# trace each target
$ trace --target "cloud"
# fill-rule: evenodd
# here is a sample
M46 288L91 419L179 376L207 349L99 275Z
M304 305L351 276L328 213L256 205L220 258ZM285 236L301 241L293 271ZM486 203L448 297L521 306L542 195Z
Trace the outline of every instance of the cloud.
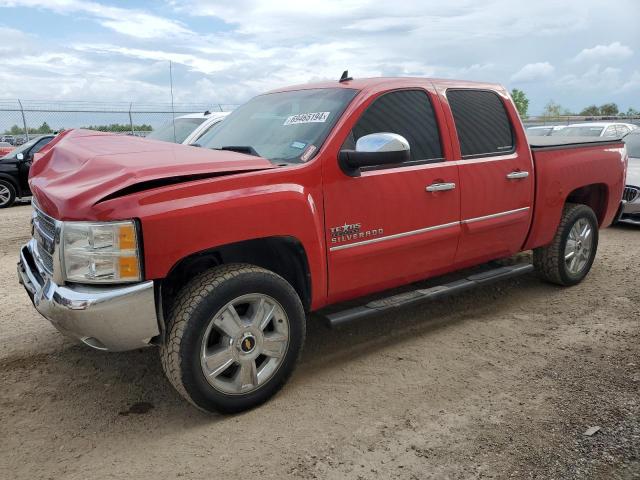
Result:
M168 60L174 63L174 92L178 102L238 103L267 90L291 84L320 80L336 80L345 68L356 78L371 76L418 76L455 78L503 83L515 82L531 98L530 112L540 112L550 97L570 108L582 108L585 104L612 101L637 107L638 59L627 45L635 45L638 0L618 0L616 10L598 0L539 0L535 2L505 0L430 2L408 0L401 2L383 2L372 0L233 0L166 0L162 2L107 0L0 0L0 19L27 15L22 8L38 9L37 22L14 22L11 29L0 26L0 52L4 62L1 96L108 101L165 102L168 97ZM610 82L610 86L599 83L598 74ZM626 56L623 62L613 64L611 59Z
M192 70L206 74L214 74L221 71L233 68L235 64L230 59L223 61L210 60L206 57L190 54L179 53L168 51L130 48L107 44L79 44L74 46L75 50L84 52L103 53L111 53L143 60L166 62L170 61L190 67Z
M66 14L83 13L93 18L104 27L124 35L142 39L149 39L174 37L193 33L178 22L139 10L108 6L97 2L78 0L0 0L0 7L29 7L52 11L59 14Z
M572 60L576 62L603 62L625 60L633 55L633 51L631 48L616 41L608 45L598 45L592 48L585 48Z
M572 89L584 92L605 90L610 93L618 90L622 88L626 81L623 77L622 73L622 69L608 66L604 67L599 64L596 64L589 67L587 71L579 74L573 73L567 74L559 78L556 83L560 87Z
M534 82L548 79L555 73L555 67L548 62L539 62L537 63L533 63L527 64L510 77L512 82L521 83Z
M4 27L0 25L0 53L3 57L3 61L8 57L16 55L21 55L27 52L35 46L34 38L27 34L19 30L12 28Z

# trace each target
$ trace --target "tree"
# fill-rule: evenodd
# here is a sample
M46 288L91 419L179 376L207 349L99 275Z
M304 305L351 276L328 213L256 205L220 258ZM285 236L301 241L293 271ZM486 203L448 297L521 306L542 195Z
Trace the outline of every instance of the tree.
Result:
M617 104L613 103L608 103L600 106L600 114L606 116L614 116L618 114L619 110Z
M9 134L14 135L20 135L24 133L24 130L17 125L14 125L10 128L9 133Z
M28 128L28 134L48 134L54 132L48 124L47 122L43 122L41 126L37 128ZM8 130L4 133L16 136L24 135L25 131L24 128L20 127L18 125L14 125Z
M526 95L522 90L517 89L513 88L511 92L511 96L521 117L523 118L527 118L528 107L529 105L529 100Z
M130 124L111 124L109 125L92 125L86 126L81 128L99 131L108 132L131 132L132 128ZM153 131L151 125L145 124L140 125L133 125L133 131Z
M53 131L47 123L47 121L43 122L41 126L34 131L36 132L31 132L31 129L29 129L31 133L46 134L52 133Z
M543 111L543 116L548 117L557 117L566 114L567 110L563 107L552 100L550 100L545 107Z
M601 113L600 108L595 105L591 105L591 106L585 108L581 111L579 115L584 116L597 116L601 115Z
M632 117L633 116L640 116L640 111L639 111L632 107L629 107L629 108L626 113L626 116Z

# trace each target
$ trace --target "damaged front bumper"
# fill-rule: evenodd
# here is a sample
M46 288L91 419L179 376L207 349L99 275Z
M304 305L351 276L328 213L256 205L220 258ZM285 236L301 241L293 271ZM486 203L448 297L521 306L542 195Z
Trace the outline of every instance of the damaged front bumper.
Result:
M130 350L150 345L153 338L160 334L157 317L153 280L130 285L114 286L58 285L37 267L34 253L35 239L22 247L17 268L18 278L31 298L36 309L61 332L99 350L120 351Z

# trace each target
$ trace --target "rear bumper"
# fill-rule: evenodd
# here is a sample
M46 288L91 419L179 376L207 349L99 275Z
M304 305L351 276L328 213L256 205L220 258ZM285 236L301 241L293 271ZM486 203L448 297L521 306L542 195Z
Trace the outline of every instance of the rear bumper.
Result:
M148 346L152 338L160 334L156 312L153 280L126 286L97 287L80 285L59 286L50 279L43 277L37 268L31 251L32 242L21 248L17 269L19 281L25 288L38 312L47 319L61 332L99 350L122 351Z

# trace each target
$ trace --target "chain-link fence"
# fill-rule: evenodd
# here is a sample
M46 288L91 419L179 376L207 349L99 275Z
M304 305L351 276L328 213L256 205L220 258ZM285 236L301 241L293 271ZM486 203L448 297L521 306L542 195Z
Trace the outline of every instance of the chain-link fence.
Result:
M232 110L238 105L232 104L160 104L126 103L122 102L108 103L77 101L52 102L25 100L0 100L0 141L7 141L15 145L20 144L35 136L71 128L87 128L143 136L164 124L171 122L172 118L187 114ZM608 116L604 117L566 116L551 117L547 116L529 116L523 120L525 127L550 125L563 126L575 123L593 122L598 121L632 123L640 126L640 116Z
M164 124L171 122L172 118L187 114L220 111L230 111L238 105L232 104L172 104L106 103L75 101L55 102L20 100L0 100L0 136L14 144L20 144L35 136L73 128L89 128L97 130L116 132L143 136Z

